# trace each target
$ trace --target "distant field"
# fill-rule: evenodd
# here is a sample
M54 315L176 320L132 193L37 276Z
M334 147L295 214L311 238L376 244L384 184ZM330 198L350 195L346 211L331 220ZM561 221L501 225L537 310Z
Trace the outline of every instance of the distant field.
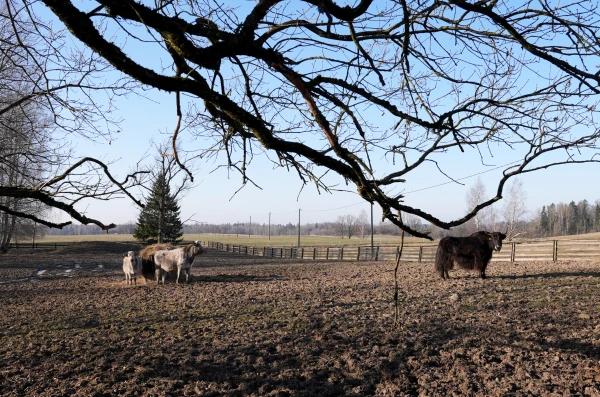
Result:
M270 241L267 236L259 235L250 236L244 235L215 234L207 233L205 234L187 234L183 236L185 241L191 241L195 240L219 242L227 244L237 244L251 246L297 246L298 236L272 236ZM132 235L122 234L100 234L98 235L56 236L48 236L35 240L39 243L69 243L87 241L128 242L136 242ZM306 236L302 235L300 241L301 246L316 246L357 245L370 245L370 236L364 239L356 238L351 239L325 236ZM515 240L516 242L563 240L600 240L600 232L568 236L562 236L533 239L524 236ZM374 240L374 245L400 245L400 240L399 236L382 235L375 235ZM405 244L412 245L431 245L432 241L411 237L405 238Z
M296 246L298 241L298 236L272 236L270 240L265 236L259 235L243 236L216 234L187 234L183 236L185 241L195 240L220 242L228 244L236 244L252 246ZM57 236L48 236L38 239L37 242L42 243L69 243L87 241L130 242L134 242L135 240L132 235L122 234L101 234L99 235ZM369 245L371 241L370 237L365 239L355 238L350 239L345 238L320 236L301 236L300 244L304 246L331 245ZM399 244L400 238L396 236L380 235L374 237L374 245L393 244ZM404 240L408 243L427 243L430 241L411 237Z

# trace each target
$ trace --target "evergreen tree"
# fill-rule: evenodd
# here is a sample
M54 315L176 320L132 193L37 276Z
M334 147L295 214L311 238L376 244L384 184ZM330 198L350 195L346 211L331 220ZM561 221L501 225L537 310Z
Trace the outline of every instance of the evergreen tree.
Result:
M571 201L569 204L568 210L567 233L570 235L578 234L579 217L578 208L574 201Z
M164 172L162 172L157 177L153 184L151 192L146 202L146 206L140 213L133 235L137 240L149 243L175 242L183 236L183 227L180 217L180 207L172 194Z
M542 209L540 216L540 230L543 235L547 235L549 232L549 219L547 211L545 206L543 206Z

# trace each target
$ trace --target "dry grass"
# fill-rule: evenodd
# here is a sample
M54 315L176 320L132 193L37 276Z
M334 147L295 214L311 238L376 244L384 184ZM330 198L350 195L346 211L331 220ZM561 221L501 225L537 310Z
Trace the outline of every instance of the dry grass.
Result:
M151 258L157 251L162 250L171 250L177 248L177 247L170 243L166 243L164 244L156 244L150 245L146 247L139 252L140 257L144 260L150 260Z

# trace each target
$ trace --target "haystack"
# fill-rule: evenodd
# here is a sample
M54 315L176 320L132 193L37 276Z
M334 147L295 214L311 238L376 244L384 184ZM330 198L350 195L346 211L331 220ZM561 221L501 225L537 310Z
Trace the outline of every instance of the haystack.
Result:
M176 248L178 247L170 243L159 243L161 244L156 244L150 245L141 250L140 250L139 254L142 259L147 260L152 260L155 253L160 250L171 250Z
M160 250L172 250L178 247L170 243L163 243L157 244L150 245L139 251L139 255L142 260L142 271L143 277L147 280L154 279L155 273L155 266L153 258L155 253Z

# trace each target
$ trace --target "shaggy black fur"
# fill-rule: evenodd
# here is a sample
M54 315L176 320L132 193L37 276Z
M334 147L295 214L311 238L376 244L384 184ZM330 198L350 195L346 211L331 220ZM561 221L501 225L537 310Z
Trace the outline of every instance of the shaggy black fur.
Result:
M479 231L467 237L446 237L441 239L436 253L435 264L435 270L440 273L441 278L449 278L448 271L453 269L455 265L465 269L479 271L481 278L486 278L485 271L488 264L492 256L492 250L500 251L502 247L502 240L506 239L506 234L498 232L493 232Z

